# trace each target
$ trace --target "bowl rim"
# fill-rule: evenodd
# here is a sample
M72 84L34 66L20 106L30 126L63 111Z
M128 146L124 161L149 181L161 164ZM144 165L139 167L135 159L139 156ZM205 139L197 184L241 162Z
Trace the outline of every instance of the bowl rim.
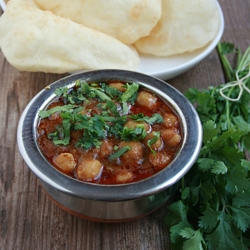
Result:
M52 83L33 97L24 110L19 120L17 132L17 141L19 150L24 160L32 172L40 179L59 191L86 199L109 201L117 201L139 199L162 191L170 187L181 179L189 170L197 159L202 143L202 126L198 114L193 106L182 93L169 84L159 79L141 73L124 70L114 70L94 70L67 76ZM36 126L38 119L38 111L45 107L47 103L56 96L52 93L59 87L72 85L72 83L80 78L88 82L93 81L106 81L111 79L122 80L128 82L137 82L142 85L147 87L165 99L166 95L168 99L174 107L184 124L184 140L176 158L170 165L156 174L143 180L136 182L124 184L105 185L83 182L69 177L50 165L41 153L35 140Z

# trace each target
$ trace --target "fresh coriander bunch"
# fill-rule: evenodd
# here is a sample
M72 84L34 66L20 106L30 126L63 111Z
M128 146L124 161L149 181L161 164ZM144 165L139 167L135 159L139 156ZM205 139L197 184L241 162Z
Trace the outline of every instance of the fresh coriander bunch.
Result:
M219 43L217 48L219 53L224 70L228 79L228 83L217 87L211 87L205 90L199 91L198 89L192 88L187 91L186 96L195 106L201 120L203 127L203 145L198 158L191 170L183 177L178 200L169 205L169 212L165 219L166 223L170 226L170 236L172 244L172 249L178 249L193 250L200 249L222 250L249 249L250 243L249 239L250 213L250 163L245 157L245 153L250 151L250 46L243 55L237 47L235 50L234 45L227 43ZM232 67L227 58L228 52L237 56L235 68Z

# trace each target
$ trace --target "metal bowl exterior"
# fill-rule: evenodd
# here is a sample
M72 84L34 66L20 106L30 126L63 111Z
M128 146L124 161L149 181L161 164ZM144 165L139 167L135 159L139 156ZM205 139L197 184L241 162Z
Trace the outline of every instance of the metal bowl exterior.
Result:
M18 146L21 154L26 163L39 179L44 189L50 197L55 202L64 209L81 216L89 219L103 221L119 221L126 220L142 216L151 212L158 208L167 201L169 197L174 193L178 185L178 181L184 176L191 167L198 156L201 147L202 139L202 127L198 116L195 110L191 104L181 93L165 82L149 76L135 72L119 70L96 70L69 76L55 82L35 96L28 105L20 118L17 135ZM153 91L172 106L181 119L183 132L183 143L174 161L166 168L150 178L134 183L114 185L101 185L82 182L64 175L49 164L40 152L36 142L36 125L38 121L38 111L44 108L56 96L52 93L59 87L72 85L72 82L80 78L88 82L94 82L112 80L122 80L126 82L137 82Z
M137 199L117 201L106 201L87 199L77 196L62 192L56 189L44 182L40 180L41 185L51 200L55 203L62 209L70 213L77 216L88 220L102 222L121 222L142 217L156 210L166 203L169 198L173 195L179 186L179 182L175 183L170 187L158 193L152 195Z

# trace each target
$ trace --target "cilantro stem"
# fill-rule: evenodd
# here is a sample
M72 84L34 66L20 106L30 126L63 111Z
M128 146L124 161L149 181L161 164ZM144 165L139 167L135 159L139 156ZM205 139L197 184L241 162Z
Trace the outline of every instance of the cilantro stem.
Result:
M185 176L183 176L181 181L182 191L183 193L185 186Z
M221 60L223 67L224 70L226 75L227 80L232 79L233 75L233 70L229 62L225 56L223 52L223 46L220 42L217 46L219 56Z
M241 70L245 69L250 62L250 46L249 46L243 55L244 56L241 56L241 60L239 60L239 63L237 69L241 69ZM242 54L240 53L239 51L240 55Z

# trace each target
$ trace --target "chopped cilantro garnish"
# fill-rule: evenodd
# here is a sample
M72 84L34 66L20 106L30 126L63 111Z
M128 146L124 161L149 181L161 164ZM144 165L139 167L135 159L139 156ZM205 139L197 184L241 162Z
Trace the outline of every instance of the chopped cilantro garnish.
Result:
M155 150L152 149L152 145L157 142L157 141L160 137L160 131L154 131L153 134L155 136L147 141L147 145L148 145L151 151L154 155L156 154Z
M139 83L126 83L125 87L126 91L123 93L116 89L107 85L107 84L88 83L77 80L74 88L70 89L66 87L59 88L54 92L66 103L70 103L63 106L58 106L45 111L40 111L39 116L43 118L47 117L56 112L59 112L63 121L56 131L49 136L56 145L67 145L70 140L70 129L83 131L82 136L76 145L87 149L100 146L102 140L109 136L114 136L126 141L144 139L147 133L143 125L139 124L134 128L123 127L127 120L126 116L129 112L130 105L134 104L138 93L139 87ZM140 114L128 116L136 121L143 121L149 124L159 123L163 121L163 119L160 114L155 114L150 117ZM85 107L91 98L97 98L100 102L96 106L100 112L99 114L86 115L87 113L91 113L91 110L85 110ZM111 98L115 97L116 99L112 100Z
M50 139L54 141L52 142L56 145L68 145L70 140L70 134L71 124L68 122L63 121L62 125L57 126L57 127L55 132L49 134L48 137Z
M41 118L45 118L50 116L52 114L58 112L65 112L70 111L76 107L76 106L69 104L70 105L58 106L57 106L48 110L41 110L39 111L39 115Z
M123 126L126 122L126 117L124 116L119 116L121 117L117 117L115 121L113 121L112 126L109 126L109 132L108 130L109 135L113 135L117 138L120 138L120 132L122 131L123 127Z
M66 87L61 87L57 88L54 92L54 94L56 94L58 96L67 97L68 93L68 88Z
M131 149L130 146L127 146L123 147L116 152L110 156L109 157L108 159L111 160L118 158Z
M122 105L123 111L123 115L127 115L129 112L129 106L127 102L123 102Z
M101 84L102 88L105 92L107 95L113 99L118 99L123 93L117 89L106 84Z
M136 121L144 121L151 125L155 124L156 123L162 123L164 121L162 116L161 115L157 113L152 115L152 117L144 116L141 112L140 114L132 115L129 117Z
M125 126L122 130L120 135L121 139L125 141L140 140L145 138L147 134L147 130L146 132L144 125L140 124L139 124L134 128L129 128Z
M105 101L109 101L112 99L100 90L96 88L92 88L92 90L96 95L97 96L102 100Z
M130 84L127 83L126 85L127 89L126 90L121 97L121 99L122 103L127 102L131 102L133 105L137 97L139 86L139 85L140 84L132 82L134 83Z

